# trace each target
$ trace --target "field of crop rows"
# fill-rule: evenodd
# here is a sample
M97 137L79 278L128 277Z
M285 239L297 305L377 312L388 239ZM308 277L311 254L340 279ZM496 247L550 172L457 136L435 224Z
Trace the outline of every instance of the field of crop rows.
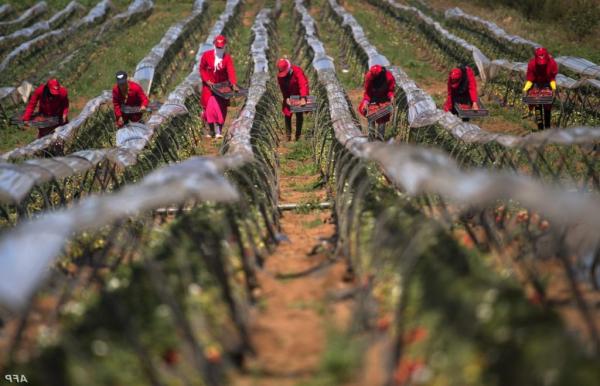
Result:
M600 377L600 66L585 58L556 54L560 68L551 129L538 130L521 99L527 63L538 43L509 33L490 21L457 8L438 9L421 0L92 0L70 1L10 1L0 7L0 384L22 375L32 385L262 385L272 386L537 385L599 385ZM248 96L231 102L222 140L207 138L199 104L202 87L198 69L201 56L221 33L227 37L240 85L248 89ZM21 113L33 88L55 76L70 90L70 121L47 136L35 140L34 129L21 130L11 118ZM301 140L286 141L276 63L283 56L305 69L317 110L306 115ZM365 72L376 63L386 67L396 80L393 114L382 141L369 139L366 119L358 114ZM449 69L467 63L477 74L481 97L492 116L465 122L442 109ZM126 70L160 106L139 123L115 126L111 94L116 70Z

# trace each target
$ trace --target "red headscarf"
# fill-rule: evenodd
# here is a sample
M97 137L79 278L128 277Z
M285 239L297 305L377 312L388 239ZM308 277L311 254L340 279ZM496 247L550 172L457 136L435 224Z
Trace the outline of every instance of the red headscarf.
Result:
M542 47L540 47L535 50L535 61L536 65L540 66L544 66L548 63L549 59L549 54L546 48Z
M455 89L459 87L461 79L462 79L462 70L458 68L453 68L450 73L449 76L449 81L451 88Z

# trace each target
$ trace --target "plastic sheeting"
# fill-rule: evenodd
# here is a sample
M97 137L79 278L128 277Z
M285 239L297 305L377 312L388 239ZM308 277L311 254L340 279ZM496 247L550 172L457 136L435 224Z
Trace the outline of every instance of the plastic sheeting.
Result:
M94 7L86 16L69 27L59 29L50 31L23 43L7 54L0 64L0 73L4 71L9 66L19 58L26 55L37 48L58 43L66 39L75 33L79 33L81 29L94 25L104 20L108 13L112 7L110 0L103 0Z
M343 88L339 82L336 75L332 59L327 56L322 42L318 39L314 21L305 7L302 0L295 0L295 7L297 12L301 17L301 22L304 32L304 37L314 55L313 66L316 70L319 81L326 90L332 122L336 139L355 155L362 156L363 152L363 147L368 141L367 137L358 129L350 112L350 108Z
M540 183L530 178L508 173L493 172L485 169L464 171L459 168L455 161L440 151L409 145L393 145L381 143L369 143L365 153L366 157L379 163L388 177L397 185L413 196L421 194L438 194L452 201L472 207L486 207L493 206L500 200L515 200L528 209L541 213L553 223L568 226L579 225L587 229L587 236L600 242L600 235L597 231L600 227L600 202L597 197L576 193Z
M345 27L350 30L355 41L363 51L368 58L368 67L378 64L386 67L390 65L389 60L378 52L376 48L369 42L362 28L355 18L334 0L329 0L329 5L341 20L341 24Z
M119 219L139 214L158 207L181 204L191 200L202 201L230 202L237 200L239 196L235 189L220 173L220 165L210 159L197 157L177 164L169 165L159 169L148 175L139 183L126 186L117 192L109 195L91 196L69 208L47 213L35 220L23 223L4 235L0 241L0 301L5 304L14 308L22 307L45 276L51 263L59 254L67 241L74 232L94 230L113 223Z
M172 118L179 115L189 114L185 104L188 98L193 95L200 84L200 79L198 71L199 63L201 57L198 53L192 72L168 95L167 99L158 112L154 113L145 125L140 125L134 128L124 127L117 132L117 143L120 148L125 149L133 154L139 154L151 139L158 128ZM209 42L215 39L210 37L219 35L230 22L241 0L228 0L225 9L213 27L205 43L200 45L198 52ZM136 158L131 158L122 166L129 166L137 162ZM196 1L194 7L196 8L200 5Z
M34 186L55 179L59 180L67 177L87 170L95 166L100 162L108 158L107 154L101 150L86 150L64 157L44 158L28 160L20 164L0 163L0 201L17 204L23 200Z
M420 89L415 84L403 70L398 67L389 67L390 63L388 59L377 51L377 50L368 40L362 28L355 18L334 0L329 0L329 5L340 18L342 23L350 32L355 42L361 49L368 59L368 67L377 64L388 67L395 79L398 86L402 88L405 94L408 107L408 120L410 127L420 127L434 124L438 119L439 113L433 99L426 93Z
M181 205L191 200L200 201L230 202L240 199L236 189L221 175L225 170L250 161L252 150L250 142L250 131L252 127L257 104L264 94L269 75L267 66L260 67L269 48L267 25L270 21L270 9L264 9L259 13L253 26L255 38L250 51L256 66L252 78L248 99L239 117L234 121L230 130L231 140L227 156L213 158L195 157L177 164L169 165L154 171L137 184L125 186L117 192L100 196L92 196L80 201L70 208L48 213L32 221L21 224L0 238L0 302L16 309L22 307L41 283L49 266L60 253L72 233L97 229L123 218L134 216L158 207ZM95 164L101 160L119 157L125 150L121 148L77 153L59 160L36 160L55 164L52 173L46 163L35 173L29 173L21 176L14 170L22 165L0 164L0 174L6 168L7 179L11 178L14 185L24 186L19 191L26 190L32 179L51 179L58 173L56 165L72 168ZM81 159L81 165L74 164L77 158Z
M13 12L13 9L12 5L8 4L4 4L0 5L0 18L3 18Z
M104 106L112 102L112 96L111 91L105 90L97 97L89 101L79 115L69 123L56 129L53 134L36 140L25 146L15 149L0 156L1 159L13 159L31 156L40 151L48 148L58 141L66 141L74 138L79 128L83 126L90 118ZM182 90L178 87L179 92L175 95L171 93L158 112L152 115L147 124L147 128L132 128L124 128L123 132L117 134L117 141L121 143L122 147L131 151L143 149L155 129L168 119L175 116L188 113L185 104L186 98L193 93L193 89ZM195 17L202 12L204 5L204 0L195 0L191 17ZM129 153L127 157L118 158L118 163L126 166L136 163L136 158ZM156 46L150 52L156 54L151 57L158 59L157 66L164 58L164 51L159 58ZM89 20L96 20L99 13L92 10L88 15ZM138 64L138 68L151 55L151 53ZM143 130L147 134L143 136L137 136ZM129 135L137 137L134 139L128 140ZM111 4L104 2L107 7ZM99 9L100 4L94 9Z
M185 38L184 32L188 29L191 24L197 22L202 14L205 4L205 0L197 0L194 4L192 14L182 21L170 27L163 37L160 42L151 49L150 53L139 62L135 70L133 79L142 86L146 94L150 93L156 69L163 59L165 55L174 44Z
M524 81L527 70L527 63L519 62L513 62L503 59L498 59L490 62L487 68L488 79L494 79L501 73L501 69L506 71L520 74ZM563 88L570 89L575 89L587 86L600 89L600 81L595 79L584 79L575 80L562 74L558 74L556 78L557 85Z
M48 11L48 6L45 0L37 3L33 6L24 12L16 19L8 21L0 22L0 33L12 28L18 28L27 24L31 20Z
M26 103L29 97L33 90L33 85L27 81L23 81L19 87L0 87L0 104L5 104L4 107L8 107L12 102L12 105L17 105L21 103Z
M532 133L524 137L490 133L473 124L464 122L452 114L437 109L433 100L427 93L417 87L415 83L400 69L392 66L391 70L395 77L398 84L405 92L409 109L409 115L408 119L410 127L418 127L431 125L437 123L457 138L467 143L490 143L495 142L506 147L513 147L542 146L550 144L571 145L597 142L600 129L591 127L574 127L562 129L555 129ZM485 67L490 79L496 77L500 68L524 74L526 73L527 64L502 60L489 61L487 59L481 63L488 63ZM559 73L557 77L557 83L561 86L567 88L575 88L587 85L600 85L598 81L590 79L576 81ZM398 4L393 0L386 0L393 6L417 14L433 23L433 20L414 7L409 7Z
M73 14L84 10L85 8L75 1L71 1L65 8L58 12L51 18L49 20L38 22L31 26L14 32L9 35L0 37L0 49L10 47L32 38L42 33L56 28Z
M422 22L426 24L446 39L461 47L472 54L474 62L478 69L481 77L485 81L486 72L486 68L489 64L489 59L475 46L449 32L438 23L415 7L402 5L397 3L393 0L386 0L392 7L414 14Z
M584 225L587 237L600 242L600 202L596 196L586 196L544 185L528 177L505 173L492 172L488 170L463 172L452 159L442 152L421 147L408 145L401 146L379 142L368 142L352 119L343 89L332 69L320 69L315 67L320 83L326 89L329 104L330 116L337 141L355 156L375 161L392 181L411 195L428 194L436 194L454 202L471 207L476 206L485 207L495 204L498 200L515 199L522 204L547 216L554 224L563 226ZM320 46L312 44L317 37L311 27L314 23L303 4L303 0L295 0L295 10L301 17L306 41L313 50ZM545 135L553 136L558 134L550 131Z
M475 46L456 36L445 29L431 18L416 8L399 4L394 0L385 0L388 4L397 9L416 15L420 21L426 24L437 32L444 39L453 43L471 53L478 70L480 77L485 81L493 79L499 74L501 69L526 74L526 63L514 62L503 59L494 60L492 61L486 56ZM587 86L600 89L600 82L596 80L590 79L575 80L566 76L559 74L555 80L560 87L568 89L575 89Z
M103 26L96 38L96 40L101 40L104 33L105 33L114 28L122 28L126 25L137 22L139 20L147 18L153 11L154 7L154 2L150 0L134 0L129 6L126 11L118 14L112 18L105 24Z
M533 49L541 46L540 44L516 35L511 35L494 23L476 16L465 13L462 9L457 7L446 10L445 15L445 19L457 19L471 23L484 29L491 33L496 39L504 41L514 45L519 45L532 48ZM559 64L584 77L591 77L600 79L600 66L590 61L583 58L568 56L560 56L555 59Z
M510 148L541 147L552 144L563 145L592 144L590 143L600 142L600 128L583 126L564 129L559 129L555 128L537 132L531 133L525 136L517 136L487 132L476 125L464 122L456 116L448 112L441 112L437 123L452 134L455 137L466 143L478 144L497 143L505 147Z
M68 123L57 128L53 134L37 139L27 145L15 149L9 152L2 154L0 158L5 160L21 158L32 156L38 152L48 148L59 141L67 141L73 139L80 128L97 112L104 106L108 104L112 101L112 95L110 91L106 90L99 96L88 101L78 116Z
M251 132L254 122L256 111L256 107L267 90L267 83L270 78L268 66L267 53L269 46L269 38L268 25L270 22L271 9L263 9L258 14L252 27L254 38L250 48L251 57L254 63L254 70L250 80L250 85L247 98L244 106L238 117L233 121L228 131L229 139L227 156L236 156L240 158L240 162L250 162L254 157L251 142Z
M204 43L199 48L196 55L196 61L191 75L195 74L199 80L199 75L198 71L199 67L200 59L203 53L213 48L213 42L216 36L222 33L225 27L225 26L234 15L236 10L240 3L240 0L227 0L224 11L221 14L219 18L215 23L208 36Z

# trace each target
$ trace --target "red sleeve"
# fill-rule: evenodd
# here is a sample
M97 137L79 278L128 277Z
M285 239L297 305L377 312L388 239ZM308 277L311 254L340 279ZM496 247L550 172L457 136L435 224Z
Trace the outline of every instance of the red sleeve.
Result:
M469 84L469 94L472 102L478 102L477 82L473 71L470 67L467 67L467 77Z
M299 88L300 92L300 96L308 96L309 94L309 85L308 80L305 75L303 71L300 67L297 67L295 72L298 80Z
M224 59L225 60L228 77L229 82L233 85L237 85L237 80L235 68L232 58L229 54L227 54Z
M365 75L364 89L363 96L363 100L370 102L370 98L371 99L368 93L368 91L370 88L371 82L371 78L369 75L369 73L368 73L366 74Z
M43 92L44 86L45 85L42 85L37 88L32 95L27 105L24 113L22 117L23 120L26 121L30 120L32 115L34 112Z
M451 88L450 79L448 79L447 86L447 97L443 107L444 111L448 112L449 111L452 109L453 103L452 93Z
M149 102L149 101L143 89L139 84L135 84L136 86L136 92L138 96L138 97L141 101L141 107L144 108L148 106Z
M200 76L203 82L206 83L206 82L211 80L210 74L207 68L208 68L207 51L202 56L200 62L199 68Z
M392 74L388 71L387 70L386 74L388 89L388 93L387 95L389 99L393 98L395 94L396 84L395 80Z
M64 116L67 116L69 111L69 104L68 91L65 89L64 88L63 106L61 118Z
M549 69L548 74L550 78L550 81L555 81L555 79L558 73L558 65L555 60L551 57L550 58L548 64L549 65Z
M368 103L369 102L363 99L360 103L358 107L358 111L361 115L366 116L365 111L364 113L365 108Z
M526 80L532 82L532 83L535 82L535 59L533 59L529 61L527 69Z
M112 92L112 98L114 110L115 118L118 120L122 115L120 101L118 87L114 85Z

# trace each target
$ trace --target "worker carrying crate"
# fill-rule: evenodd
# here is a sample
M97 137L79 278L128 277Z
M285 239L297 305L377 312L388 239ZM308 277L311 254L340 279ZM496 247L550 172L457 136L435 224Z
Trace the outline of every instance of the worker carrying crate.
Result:
M523 89L523 102L528 105L530 113L535 107L537 125L539 130L551 127L551 115L552 105L557 88L556 81L556 77L558 73L558 65L545 47L539 47L535 49L535 57L530 60L527 67L526 82Z
M359 113L367 118L369 125L369 137L371 140L376 139L383 140L385 136L386 123L391 119L396 83L393 75L383 66L374 64L364 76L364 85L363 98L358 108Z
M477 84L473 70L468 65L464 65L452 69L449 74L447 84L447 97L444 106L444 111L449 112L458 116L464 121L468 121L472 118L489 116L489 111L483 105L480 100L478 95Z
M66 124L68 120L69 101L67 89L61 85L57 79L50 79L45 83L40 85L33 93L29 100L25 110L22 115L13 117L10 122L23 128L34 127L38 129L38 133L37 137L41 138L53 133L58 126Z
M277 61L278 75L278 83L283 97L282 106L282 112L284 115L287 141L291 141L292 125L292 115L295 114L296 118L296 123L295 140L298 141L302 132L304 113L316 110L316 102L315 98L309 95L309 85L308 80L301 67L293 64L287 58L282 58Z

